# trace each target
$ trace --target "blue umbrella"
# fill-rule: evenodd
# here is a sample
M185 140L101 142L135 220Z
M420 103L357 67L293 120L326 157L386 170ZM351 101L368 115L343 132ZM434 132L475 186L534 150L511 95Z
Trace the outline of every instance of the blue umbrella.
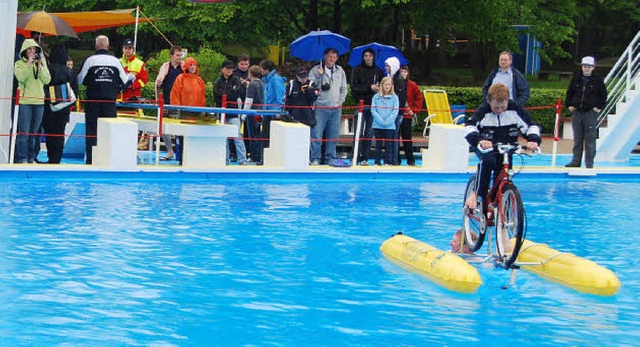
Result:
M346 53L350 50L350 46L351 40L341 35L332 32L328 30L323 30L321 31L313 31L305 35L299 37L290 44L290 54L295 57L308 61L315 61L322 60L324 56L324 51L328 48L332 48L337 50L339 55Z
M399 59L401 65L408 65L409 62L397 48L393 46L385 45L376 42L356 47L352 50L348 64L352 67L359 65L362 61L362 56L364 52L367 48L371 48L374 52L375 56L375 64L383 70L385 69L385 60L391 57L395 57Z

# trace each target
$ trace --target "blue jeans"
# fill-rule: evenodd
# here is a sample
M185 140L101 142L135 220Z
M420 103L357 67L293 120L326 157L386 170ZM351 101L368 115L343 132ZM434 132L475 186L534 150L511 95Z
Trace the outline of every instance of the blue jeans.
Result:
M42 122L44 110L44 105L21 105L19 107L17 127L15 158L15 162L20 163L33 163L35 158L35 146L37 134Z
M241 125L242 123L239 117L233 117L235 118L226 119L226 124L236 125L238 128L238 132L237 137L233 139L235 145L236 151L237 161L240 165L247 162L246 155L246 150L244 142L242 135L240 131ZM230 156L229 150L227 150L227 160L229 160Z
M322 155L321 150L323 134L326 129L326 145L325 162L337 158L336 149L339 136L339 127L342 110L339 108L318 108L315 110L316 120L316 125L311 129L310 158L311 161L320 161Z

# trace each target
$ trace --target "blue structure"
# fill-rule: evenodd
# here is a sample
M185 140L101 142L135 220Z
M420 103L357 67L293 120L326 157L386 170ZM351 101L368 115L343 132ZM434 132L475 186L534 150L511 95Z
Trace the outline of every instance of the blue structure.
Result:
M513 65L520 71L526 75L537 75L540 69L540 57L538 51L539 48L541 48L541 44L532 34L527 32L519 35L518 40L519 48L522 53L513 55ZM530 27L525 25L519 25L514 27L519 31L525 31Z

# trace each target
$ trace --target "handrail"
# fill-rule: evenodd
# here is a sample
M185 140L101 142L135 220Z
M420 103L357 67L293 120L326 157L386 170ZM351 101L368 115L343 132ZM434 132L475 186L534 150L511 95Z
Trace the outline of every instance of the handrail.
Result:
M614 109L619 101L624 98L626 101L630 96L630 92L633 80L637 79L640 68L640 30L638 32L624 51L605 78L605 83L608 93L608 98L607 103L598 116L597 127L599 128L605 119Z

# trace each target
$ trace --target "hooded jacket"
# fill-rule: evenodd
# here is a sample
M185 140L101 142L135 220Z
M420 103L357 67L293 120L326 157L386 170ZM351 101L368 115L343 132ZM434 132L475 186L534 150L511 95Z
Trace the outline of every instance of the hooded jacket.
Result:
M284 101L286 89L285 82L287 81L283 77L276 73L276 70L272 70L268 75L263 77L264 85L264 109L269 110L281 110L284 104Z
M397 57L391 57L384 61L386 66L387 64L390 68L389 76L392 77L394 85L394 90L398 98L399 102L399 106L398 115L403 117L406 106L407 96L407 81L403 78L399 72L400 68L400 63Z
M14 73L17 80L20 91L20 104L27 105L43 105L45 101L44 85L48 84L51 80L51 76L45 59L41 59L42 67L35 63L29 64L26 50L31 47L36 47L36 52L42 54L42 48L32 39L26 39L21 46L20 55L20 60L16 61L14 65Z
M77 96L78 87L77 89L77 82L71 69L66 65L68 57L67 49L63 46L56 46L51 51L49 59L50 63L49 68L51 76L51 80L48 86L57 86L69 83ZM45 88L45 93L48 100L51 96L49 94L49 88ZM71 105L61 111L69 112Z
M194 106L202 107L206 106L205 87L204 81L202 79L199 75L199 68L197 68L197 61L193 58L189 57L185 61L183 68L183 73L178 76L175 81L171 91L171 105ZM188 69L192 65L196 65L196 73L190 73Z

